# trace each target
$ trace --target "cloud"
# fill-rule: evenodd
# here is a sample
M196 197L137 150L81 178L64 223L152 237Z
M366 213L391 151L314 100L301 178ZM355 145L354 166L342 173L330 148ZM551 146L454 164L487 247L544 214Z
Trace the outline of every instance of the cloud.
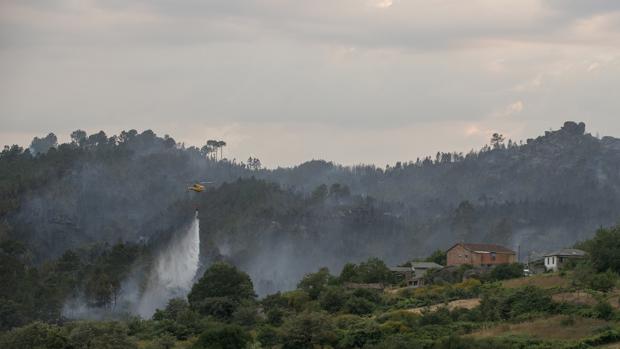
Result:
M587 68L587 71L590 72L591 72L598 69L600 67L600 63L596 62L591 63Z
M296 136L309 131L309 138L334 137L334 142L303 143L317 153L297 147L267 149L287 163L298 162L319 155L346 161L345 153L356 161L384 163L386 148L376 145L381 151L360 151L367 140L341 134L371 137L371 132L406 137L397 131L424 129L406 151L418 155L435 132L444 132L448 124L459 125L439 150L454 149L482 140L488 130L502 130L512 115L533 126L522 129L533 136L570 118L607 126L599 129L620 130L620 123L615 118L620 102L613 93L619 77L620 13L613 2L588 2L527 0L469 1L320 0L310 1L254 0L176 1L150 0L32 1L0 0L0 137L10 143L55 131L60 137L77 128L115 133L124 128L152 129L195 144L209 137L227 139L230 153L243 158L253 152L251 142L261 142L268 136L283 140L285 135L256 126L286 124L285 131ZM335 132L311 132L307 125L319 125ZM329 156L338 147L350 150Z
M394 4L393 1L394 0L377 0L374 2L374 6L378 8L386 8L390 7Z
M519 100L507 106L505 110L505 114L508 116L512 116L512 115L520 113L523 109L524 107L524 103L520 100Z

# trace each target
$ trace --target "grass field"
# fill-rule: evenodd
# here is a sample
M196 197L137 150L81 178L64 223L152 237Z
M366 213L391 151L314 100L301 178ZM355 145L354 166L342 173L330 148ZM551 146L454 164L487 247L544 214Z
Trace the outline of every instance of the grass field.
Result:
M558 274L540 274L532 276L507 280L502 282L503 287L510 288L514 288L524 286L536 286L544 289L561 288L566 288L571 287L571 280L567 277L563 277Z
M589 293L582 291L577 291L575 292L566 292L555 294L552 297L553 301L557 302L561 302L582 305L593 306L598 303L596 297Z
M609 322L603 320L588 318L575 317L573 324L562 324L562 320L568 319L564 314L552 317L539 319L527 322L514 324L502 324L488 328L472 333L470 336L477 338L495 337L505 335L520 335L549 340L549 339L560 340L577 340L594 335L597 331L609 325Z

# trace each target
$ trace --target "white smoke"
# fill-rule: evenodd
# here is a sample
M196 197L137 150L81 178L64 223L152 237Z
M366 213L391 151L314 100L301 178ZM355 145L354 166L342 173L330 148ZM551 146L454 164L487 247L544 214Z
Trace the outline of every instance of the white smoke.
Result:
M153 315L156 309L165 307L169 299L176 297L181 297L186 296L192 286L199 267L200 247L200 242L198 212L197 213L189 229L177 238L173 238L169 246L158 254L154 262L149 279L147 287L139 301L135 312L141 316L147 318Z

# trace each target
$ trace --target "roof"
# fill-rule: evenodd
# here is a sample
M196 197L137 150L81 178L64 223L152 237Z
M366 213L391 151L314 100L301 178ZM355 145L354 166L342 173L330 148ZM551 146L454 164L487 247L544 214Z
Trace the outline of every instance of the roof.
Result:
M545 257L551 256L572 257L583 257L587 254L585 251L577 249L561 249L545 255Z
M442 269L443 267L442 265L432 262L412 262L411 264L412 268L417 269Z
M411 267L390 267L389 269L393 272L411 272L413 271Z
M516 254L516 252L509 249L500 245L494 244L469 243L468 243L458 243L448 249L448 251L459 245L463 246L466 249L473 252L484 253L490 253L492 252L499 253Z

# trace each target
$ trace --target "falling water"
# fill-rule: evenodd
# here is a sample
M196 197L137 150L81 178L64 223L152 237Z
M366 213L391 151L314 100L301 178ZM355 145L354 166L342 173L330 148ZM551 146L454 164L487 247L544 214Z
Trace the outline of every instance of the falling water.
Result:
M188 230L180 232L181 235L177 238L173 238L169 246L160 252L153 265L148 285L139 302L137 312L143 317L150 317L157 308L163 308L170 298L185 296L191 288L199 266L200 242L198 213L197 211L194 219Z

